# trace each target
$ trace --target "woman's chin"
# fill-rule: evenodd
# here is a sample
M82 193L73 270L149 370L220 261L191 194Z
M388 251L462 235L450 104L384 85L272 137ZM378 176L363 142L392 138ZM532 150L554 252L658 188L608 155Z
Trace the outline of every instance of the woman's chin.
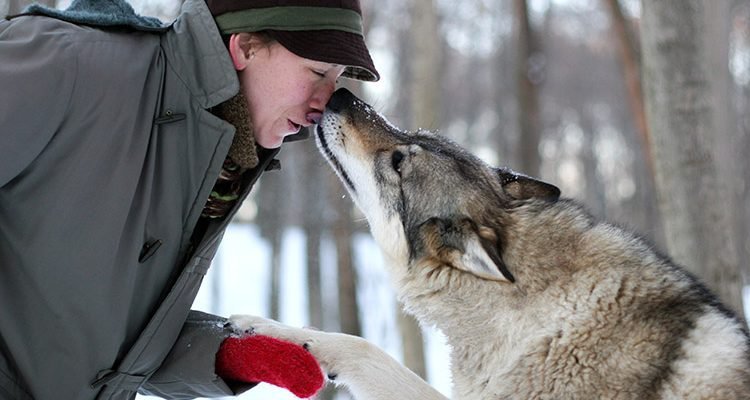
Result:
M272 136L268 135L258 137L256 135L256 143L263 148L272 149L280 147L286 134L282 134L277 136L276 135Z

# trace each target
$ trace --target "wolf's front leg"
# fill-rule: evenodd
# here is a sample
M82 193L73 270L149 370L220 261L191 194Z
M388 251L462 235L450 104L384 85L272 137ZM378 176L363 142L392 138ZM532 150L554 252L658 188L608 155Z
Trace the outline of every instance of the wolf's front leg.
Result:
M388 400L402 398L413 400L445 400L445 397L412 372L376 346L359 337L338 333L330 333L309 329L289 327L278 322L254 316L234 316L230 319L235 329L241 332L251 331L257 334L269 336L304 345L318 361L330 379L336 383L346 386L356 400Z

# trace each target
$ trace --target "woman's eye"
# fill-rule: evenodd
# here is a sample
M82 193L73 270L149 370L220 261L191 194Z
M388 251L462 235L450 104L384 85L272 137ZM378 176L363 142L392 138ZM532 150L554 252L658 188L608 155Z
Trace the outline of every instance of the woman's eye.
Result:
M326 75L326 73L322 71L316 70L312 69L314 70L311 70L314 74L320 77L325 77Z
M401 165L405 157L404 154L400 151L397 150L392 153L391 161L392 167L396 172L400 174L401 170Z

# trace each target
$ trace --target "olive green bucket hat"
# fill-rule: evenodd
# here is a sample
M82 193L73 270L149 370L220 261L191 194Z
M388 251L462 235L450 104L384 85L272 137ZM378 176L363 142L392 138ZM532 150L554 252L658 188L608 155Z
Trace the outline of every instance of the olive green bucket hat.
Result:
M364 81L376 81L380 78L364 41L361 10L358 0L205 0L222 34L229 34L243 32L265 32L294 54L308 59L346 66L343 76Z

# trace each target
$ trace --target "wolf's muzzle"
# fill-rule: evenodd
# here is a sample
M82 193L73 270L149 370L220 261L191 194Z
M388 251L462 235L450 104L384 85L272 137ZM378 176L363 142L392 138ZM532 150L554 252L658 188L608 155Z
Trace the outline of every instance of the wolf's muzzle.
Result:
M347 90L343 89L336 91L327 105L321 121L316 128L316 137L319 148L323 154L329 161L333 168L339 175L346 187L354 194L356 193L355 185L332 150L328 142L326 131L323 124L327 116L335 116L341 113L344 105L351 104L350 99L356 99L353 94Z
M335 113L341 113L347 109L361 102L357 97L348 90L344 88L340 88L334 92L327 105L326 104L326 108Z

